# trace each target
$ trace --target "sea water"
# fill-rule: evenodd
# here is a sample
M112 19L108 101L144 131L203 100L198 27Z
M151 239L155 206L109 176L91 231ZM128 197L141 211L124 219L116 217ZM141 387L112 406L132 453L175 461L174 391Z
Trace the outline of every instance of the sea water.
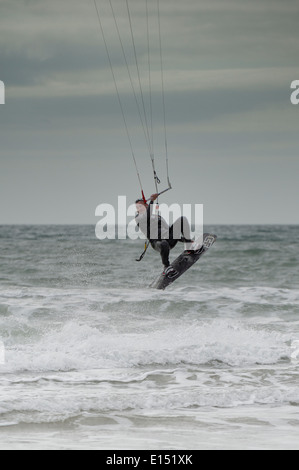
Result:
M164 292L150 289L149 285L161 271L161 261L158 253L150 249L141 263L135 261L143 250L142 241L97 241L93 226L0 226L0 235L0 449L299 449L299 226L215 226L204 228L218 235L218 241L198 263ZM172 260L183 249L180 243L171 254Z

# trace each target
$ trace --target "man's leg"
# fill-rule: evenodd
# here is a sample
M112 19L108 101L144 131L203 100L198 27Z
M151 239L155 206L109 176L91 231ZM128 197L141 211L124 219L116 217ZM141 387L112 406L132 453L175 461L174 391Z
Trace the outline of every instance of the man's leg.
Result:
M170 266L169 257L170 250L170 246L167 240L155 240L151 242L151 244L154 249L160 253L163 265L165 266L163 267L168 267Z
M170 237L173 242L175 242L174 245L171 242L171 249L175 246L178 241L185 242L185 250L189 250L191 246L193 241L191 238L191 230L189 222L187 218L183 216L178 219L175 222L170 228Z

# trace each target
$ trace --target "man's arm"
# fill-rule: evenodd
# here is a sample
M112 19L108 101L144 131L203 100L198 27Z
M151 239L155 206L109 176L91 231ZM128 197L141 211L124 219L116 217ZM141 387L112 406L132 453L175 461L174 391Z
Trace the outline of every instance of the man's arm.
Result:
M153 194L150 198L150 203L147 209L148 218L149 217L151 217L153 209L153 205L154 201L158 198L158 194Z
M153 202L158 198L159 194L158 193L154 193L156 194L151 195L150 199L151 201L152 202Z

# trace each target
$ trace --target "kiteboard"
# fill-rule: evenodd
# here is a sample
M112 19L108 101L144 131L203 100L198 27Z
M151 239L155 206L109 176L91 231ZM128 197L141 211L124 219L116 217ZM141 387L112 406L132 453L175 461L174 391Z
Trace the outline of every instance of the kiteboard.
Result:
M200 244L198 241L194 243L193 250L186 250L167 268L164 271L150 286L156 289L164 290L171 284L184 274L188 270L204 255L215 242L218 236L211 234L205 233L200 240Z

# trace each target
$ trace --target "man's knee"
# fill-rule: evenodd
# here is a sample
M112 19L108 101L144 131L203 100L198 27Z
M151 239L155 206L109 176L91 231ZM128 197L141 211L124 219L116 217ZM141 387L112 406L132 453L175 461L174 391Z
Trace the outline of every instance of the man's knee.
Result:
M188 217L182 216L181 219L181 229L183 234L185 234L185 235L190 233L190 224L188 219L186 218Z
M179 240L181 239L181 235L183 234L185 230L188 231L189 224L188 219L184 216L182 216L176 220L172 227L172 239L175 240Z
M181 221L181 226L184 227L185 227L189 226L189 221L187 217L186 216L182 216L180 219Z

